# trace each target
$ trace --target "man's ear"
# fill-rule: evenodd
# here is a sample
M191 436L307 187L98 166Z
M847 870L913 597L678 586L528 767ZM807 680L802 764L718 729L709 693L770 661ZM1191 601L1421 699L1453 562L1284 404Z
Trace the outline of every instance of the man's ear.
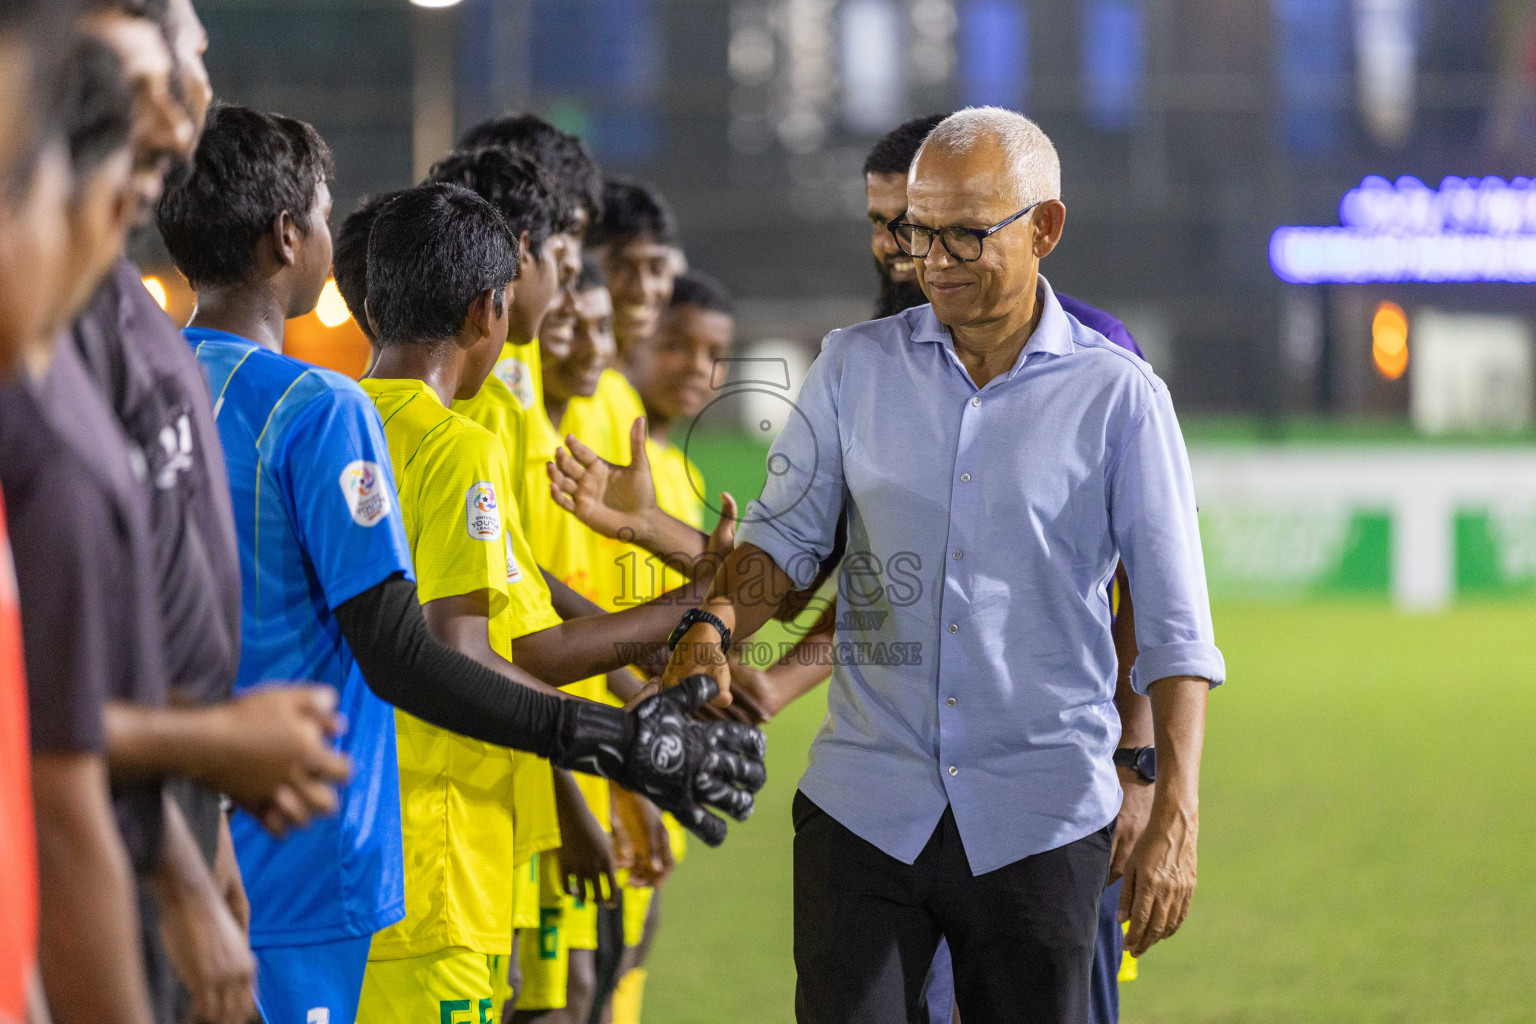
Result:
M302 234L297 224L286 210L278 214L273 223L271 235L275 257L280 265L286 267L293 266L296 262Z
M518 273L514 280L522 278L524 270L532 259L530 237L529 232L525 230L518 235Z
M371 307L371 300L365 297L364 306L364 312L368 322L371 332L375 338L379 337L379 333L378 323Z
M490 336L493 331L496 320L503 314L497 311L501 304L501 288L489 288L478 294L473 301L467 313L465 339L471 346Z
M1060 200L1053 199L1042 202L1035 212L1033 219L1035 237L1033 246L1035 257L1043 258L1052 252L1062 237L1066 215L1066 208Z

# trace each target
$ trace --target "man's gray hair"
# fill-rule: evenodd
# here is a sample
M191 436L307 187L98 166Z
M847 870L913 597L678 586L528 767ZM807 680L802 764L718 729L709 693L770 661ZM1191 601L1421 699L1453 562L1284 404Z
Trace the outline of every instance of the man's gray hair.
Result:
M1022 207L1043 200L1061 198L1061 173L1059 156L1052 142L1037 124L1022 114L996 106L966 107L952 114L939 123L924 140L912 164L913 172L928 147L941 147L952 154L966 152L986 141L995 141L1003 150L1018 203Z

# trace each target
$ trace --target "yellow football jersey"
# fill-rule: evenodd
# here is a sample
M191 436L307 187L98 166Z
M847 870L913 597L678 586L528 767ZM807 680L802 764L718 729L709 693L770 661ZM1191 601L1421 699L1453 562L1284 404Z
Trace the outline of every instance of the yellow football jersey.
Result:
M647 457L651 467L658 505L661 510L703 531L705 521L704 484L702 475L696 466L679 447L671 443L663 444L647 438ZM663 593L682 585L687 581L681 574L661 563L658 567L660 580L655 593Z
M525 538L534 536L534 524L529 517L528 475L523 471L529 457L529 421L543 418L542 367L538 342L518 344L507 342L486 383L474 398L454 402L452 408L490 431L502 444L507 455L521 531ZM560 846L560 834L549 762L523 752L514 753L517 836L514 861L524 867L533 854Z
M673 444L663 444L647 438L647 458L650 463L659 508L684 522L702 530L705 522L705 506L701 495L705 494L703 477L697 467L680 448ZM643 600L686 583L682 575L652 555L652 563L638 562L636 570L638 579L652 581L657 588L652 595L641 594ZM686 832L669 813L664 817L676 861L681 862L686 852Z
M561 443L560 436L542 409L528 418L530 456L525 466L530 522L529 540L537 563L589 600L598 601L592 578L600 537L555 503L551 495L545 466ZM611 830L611 812L607 779L577 772L574 777L595 816L606 830ZM565 687L566 692L593 700L603 700L607 690L605 676L596 676Z
M475 422L446 408L426 383L412 379L366 379L361 383L379 409L395 470L401 509L422 602L482 591L490 593L489 643L494 651L510 660L512 639L559 622L510 504L510 469L502 445ZM510 751L452 734L396 710L407 918L375 936L369 955L375 959L399 959L454 946L492 955L510 953L515 866L507 851L515 849L515 772Z
M484 427L500 440L506 452L513 478L512 485L524 536L530 536L532 531L526 517L529 503L524 489L526 479L523 469L529 453L528 420L535 413L543 413L541 363L537 342L518 344L507 342L503 347L501 355L481 390L472 398L453 402L452 408Z
M636 390L620 372L609 368L601 375L596 393L589 398L573 399L569 404L562 427L562 434L573 434L605 460L618 465L627 465L630 461L629 434L635 419L645 415L643 403ZM659 592L650 578L661 561L640 547L616 539L600 538L594 583L598 603L615 610L645 602Z
M634 420L645 415L643 403L637 392L619 370L607 369L601 373L596 392L590 397L580 397L570 400L562 425L561 434L574 434L601 456L611 462L623 465L630 461L629 434Z
M642 400L631 384L618 372L610 369L603 374L593 397L571 401L562 426L611 463L623 465L630 462L629 432L635 419L645 414ZM613 609L635 606L686 583L686 577L655 555L635 545L600 537L593 577L598 602ZM646 439L646 450L660 509L701 530L705 520L703 476L679 447ZM686 854L686 832L669 813L664 818L676 860L681 861ZM610 703L620 703L609 694Z

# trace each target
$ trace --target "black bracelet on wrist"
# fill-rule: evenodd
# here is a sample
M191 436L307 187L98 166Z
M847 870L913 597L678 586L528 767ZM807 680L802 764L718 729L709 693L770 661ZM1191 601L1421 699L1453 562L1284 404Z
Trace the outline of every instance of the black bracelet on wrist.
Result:
M683 635L696 623L703 622L715 628L720 635L721 641L722 653L728 655L731 643L731 631L718 616L701 608L694 608L684 614L669 638L668 643L669 648L675 650Z

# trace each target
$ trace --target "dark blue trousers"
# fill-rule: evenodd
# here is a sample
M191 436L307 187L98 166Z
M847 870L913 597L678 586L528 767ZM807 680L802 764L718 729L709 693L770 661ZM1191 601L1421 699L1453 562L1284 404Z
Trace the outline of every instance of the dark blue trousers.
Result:
M1122 932L1117 916L1122 882L1118 881L1106 888L1100 902L1096 948L1091 980L1090 1005L1090 1024L1118 1024L1119 1012L1118 974L1122 955ZM928 989L928 1002L931 1024L951 1024L954 1015L955 993L951 957L947 941L941 941L933 962L933 970Z

